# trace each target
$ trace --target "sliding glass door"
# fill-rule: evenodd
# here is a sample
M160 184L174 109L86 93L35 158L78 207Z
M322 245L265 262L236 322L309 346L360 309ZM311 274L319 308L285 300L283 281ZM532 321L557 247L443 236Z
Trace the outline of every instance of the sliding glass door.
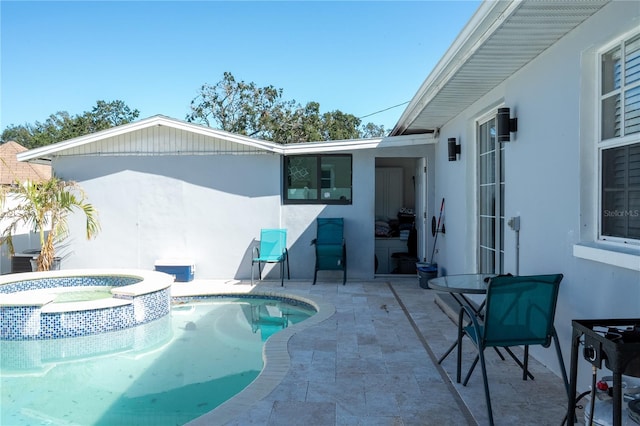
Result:
M478 125L478 198L479 202L478 211L478 264L480 273L502 273L504 260L504 191L505 187L504 174L504 147L496 142L496 119L494 117Z

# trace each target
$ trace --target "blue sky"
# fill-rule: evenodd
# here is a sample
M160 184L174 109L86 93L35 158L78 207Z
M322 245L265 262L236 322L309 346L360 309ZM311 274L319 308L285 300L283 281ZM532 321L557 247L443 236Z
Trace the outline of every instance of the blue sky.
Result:
M64 110L75 116L91 109L98 100L122 100L131 108L139 109L141 118L160 114L183 120L202 83L216 84L227 70L238 80L283 88L283 99L303 103L319 101L321 112L339 110L361 117L409 101L478 7L480 1L414 1L408 2L324 1L234 2L212 1L180 2L122 1L106 2L84 1L54 2L4 1L0 3L1 68L0 85L0 132L8 126L43 121L51 114ZM362 119L392 129L404 110L404 105Z

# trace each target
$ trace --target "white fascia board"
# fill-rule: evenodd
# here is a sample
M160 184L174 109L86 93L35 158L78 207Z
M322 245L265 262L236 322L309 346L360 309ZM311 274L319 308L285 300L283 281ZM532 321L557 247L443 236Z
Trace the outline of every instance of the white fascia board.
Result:
M425 80L401 116L391 133L393 135L400 133L410 126L420 113L473 54L520 5L523 0L504 0L502 1L483 1L477 10ZM495 19L488 28L484 28L491 19Z
M185 122L160 115L157 115L152 117L135 122L110 128L102 131L22 152L16 156L18 161L27 161L31 160L42 161L58 152L109 138L155 126L164 126L242 144L272 152L278 153L282 153L282 145L271 142L265 141L210 128L205 126Z
M364 139L358 139L287 144L285 145L253 138L211 128L201 125L189 123L159 115L139 121L115 127L91 134L22 152L17 155L17 160L44 163L50 162L55 153L105 139L155 126L165 126L180 130L233 142L282 155L289 155L357 150L430 144L436 141L431 134L422 134Z
M284 145L284 155L294 155L320 153L358 150L419 145L433 144L437 141L432 134L418 134L410 135L364 139L357 139L336 141L332 141L290 144Z

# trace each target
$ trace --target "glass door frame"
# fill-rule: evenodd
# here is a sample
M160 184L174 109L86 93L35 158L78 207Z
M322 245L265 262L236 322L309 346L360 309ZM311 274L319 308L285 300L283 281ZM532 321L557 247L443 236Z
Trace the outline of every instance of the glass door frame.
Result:
M476 121L477 171L477 262L479 273L504 273L505 202L504 198L505 190L504 165L505 155L504 144L498 144L496 136L497 130L496 110Z

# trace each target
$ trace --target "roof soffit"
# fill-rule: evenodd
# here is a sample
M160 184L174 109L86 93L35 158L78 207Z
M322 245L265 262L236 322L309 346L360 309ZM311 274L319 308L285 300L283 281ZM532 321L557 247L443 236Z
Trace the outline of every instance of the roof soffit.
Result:
M455 116L505 80L607 4L611 0L570 0L566 1L488 1L483 3L442 59L420 88L392 131L391 135L410 134L421 131L438 129Z

